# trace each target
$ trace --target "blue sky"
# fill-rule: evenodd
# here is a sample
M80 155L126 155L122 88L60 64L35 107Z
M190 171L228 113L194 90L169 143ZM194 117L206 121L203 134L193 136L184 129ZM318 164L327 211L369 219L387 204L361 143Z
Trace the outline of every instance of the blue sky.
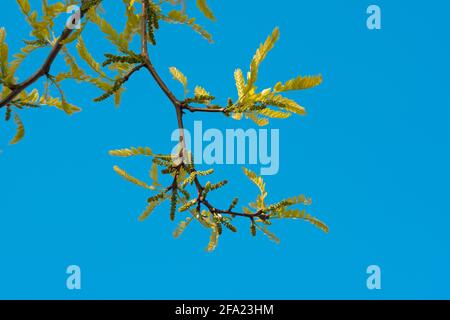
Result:
M3 122L0 137L0 298L48 298L229 299L338 299L450 298L449 204L448 191L450 150L448 121L450 104L447 75L450 71L447 15L450 8L448 1L432 1L425 5L404 1L311 1L287 0L274 3L270 1L209 0L219 22L213 23L199 19L214 36L215 44L210 45L189 29L178 26L163 26L157 38L160 44L149 53L164 79L181 95L182 89L170 79L168 68L175 65L189 77L191 83L205 86L222 101L235 94L233 71L238 67L246 69L256 48L276 26L280 27L281 39L261 68L259 87L267 87L300 74L323 74L324 84L315 89L290 95L307 108L309 116L271 122L272 127L280 130L280 173L266 178L271 200L276 201L285 196L304 193L314 198L310 212L328 223L331 231L327 236L307 223L295 221L277 222L272 229L282 240L279 246L262 236L253 239L247 231L247 221L238 223L241 233L225 233L216 251L210 255L204 251L210 233L193 224L180 239L174 240L171 234L176 225L168 220L168 206L161 207L145 223L138 222L137 217L145 206L148 193L118 177L111 168L117 164L138 176L145 177L150 164L144 159L114 159L107 154L110 149L144 145L160 152L170 152L170 135L176 124L174 111L147 74L141 73L130 81L121 108L115 109L110 100L96 105L91 100L100 93L90 86L69 83L65 86L69 100L84 108L82 113L69 117L53 109L21 112L27 131L25 140L16 146L7 146L15 128ZM14 1L3 2L0 24L8 29L11 51L16 51L29 31ZM244 178L239 165L217 167L217 179L227 177L231 183L216 200L231 199L238 194L250 200L257 193ZM200 118L205 128L249 128L251 123L233 121L217 115L186 115L187 127ZM112 50L91 25L83 38L99 61L102 53ZM74 263L82 269L82 291L67 291L65 268ZM366 8L374 2L382 8L382 30L371 31L366 28ZM373 264L380 265L382 272L382 291L369 291L366 286L366 267ZM26 77L46 52L33 56L19 72ZM106 17L119 26L121 17L107 2ZM55 70L65 65L57 63Z

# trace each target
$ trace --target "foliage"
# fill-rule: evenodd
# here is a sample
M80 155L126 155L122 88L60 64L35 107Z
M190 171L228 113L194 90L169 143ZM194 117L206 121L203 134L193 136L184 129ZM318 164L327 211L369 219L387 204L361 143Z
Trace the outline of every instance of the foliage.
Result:
M183 129L183 115L185 111L219 113L237 120L250 119L260 126L268 125L270 118L286 119L293 114L306 115L305 108L283 94L293 91L313 88L322 82L322 76L298 76L288 81L275 83L272 88L258 90L257 83L260 67L279 39L280 33L277 27L258 48L250 63L249 70L245 75L241 68L235 70L234 77L237 93L235 99L229 97L226 104L215 103L216 97L204 88L196 85L190 92L187 77L174 66L169 69L173 78L184 87L184 99L177 99L152 65L148 53L148 45L156 45L158 41L157 34L161 23L185 25L209 42L213 42L211 34L193 18L188 16L186 0L123 0L116 6L121 6L125 13L125 26L121 31L114 28L106 18L100 0L63 0L50 5L47 0L42 0L41 10L31 7L29 0L15 0L32 30L21 51L10 57L6 30L0 27L0 109L5 111L5 121L13 120L18 130L10 144L18 143L25 136L25 128L19 114L29 109L42 108L53 106L71 115L82 110L67 101L63 88L64 82L68 80L94 85L101 91L94 101L99 102L113 97L115 104L119 105L127 83L135 73L143 69L148 71L176 109L179 129ZM145 182L131 175L118 166L114 167L115 172L128 181L152 193L139 220L146 220L164 201L169 203L171 221L181 216L182 220L173 234L178 238L194 220L212 232L206 251L215 250L224 228L237 233L234 221L237 217L247 218L250 223L250 233L254 236L259 232L278 244L279 238L268 229L274 219L297 219L307 221L327 233L329 228L322 222L296 206L310 206L311 200L302 195L269 204L265 181L249 169L243 168L244 173L259 191L255 200L237 211L238 198L234 198L226 209L219 209L211 204L208 195L228 185L226 180L216 182L208 181L203 185L200 180L213 175L213 168L202 171L196 169L188 152L183 146L180 150L181 162L166 154L155 154L149 147L132 147L127 149L111 150L110 155L118 157L128 157L143 156L151 159L150 182ZM89 44L81 36L87 26L96 26L111 45L102 62L89 51ZM23 61L37 50L50 50L48 58L39 69L20 82L16 74ZM59 31L54 20L71 5L80 5L82 21L80 30L72 30L67 27ZM195 0L198 9L209 21L217 20L207 0ZM53 73L51 67L57 57L63 58L68 69ZM170 182L166 187L159 180L159 175ZM133 41L136 37L141 39L140 45Z

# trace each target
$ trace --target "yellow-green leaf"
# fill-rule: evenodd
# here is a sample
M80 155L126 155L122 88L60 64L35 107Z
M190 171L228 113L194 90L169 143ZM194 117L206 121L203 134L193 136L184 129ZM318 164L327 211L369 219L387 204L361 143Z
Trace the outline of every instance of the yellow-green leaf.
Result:
M307 197L304 195L301 195L297 196L291 197L287 199L285 199L289 202L294 205L295 204L311 205L312 203L312 199Z
M120 35L124 40L124 42L130 42L135 34L137 34L140 30L140 15L135 13L135 11L132 3L130 3L130 5L126 10L127 21L125 27L123 31Z
M108 153L112 156L122 157L141 156L152 156L154 155L152 151L149 147L132 147L128 149L122 149L112 150Z
M161 202L160 201L157 201L149 203L143 213L139 216L138 220L142 222L143 221L149 217L150 215L154 210Z
M191 222L193 219L189 217L184 221L180 222L180 223L176 229L173 233L174 238L179 238L184 231Z
M278 244L280 244L280 239L273 233L266 228L268 227L262 227L257 224L256 223L256 228L257 228L265 234L271 240Z
M184 204L178 209L180 211L178 212L183 212L188 210L192 207L197 203L197 199L192 199L190 200Z
M3 79L7 77L8 75L8 47L6 41L6 33L5 28L0 28L0 78Z
M115 30L113 26L110 24L104 19L99 16L95 11L96 10L92 10L87 13L88 18L96 24L99 28L105 35L108 40L117 47L122 50L126 50L128 46L128 44L123 37L120 37L119 33Z
M30 13L31 9L31 8L30 4L28 0L16 0L17 4L18 3L21 10L25 15L28 15Z
M280 95L275 95L273 96L268 98L263 101L268 105L270 105L278 107L287 111L295 113L299 115L305 115L306 113L305 109L296 102L288 98L284 97Z
M22 140L25 134L24 126L22 121L18 114L15 114L14 117L14 121L17 127L16 134L12 140L10 142L11 145L15 144Z
M77 43L76 47L81 58L88 64L90 68L100 75L101 77L106 78L107 78L106 74L101 70L101 66L100 65L93 57L89 52L81 35L78 39L78 43Z
M160 186L160 184L158 180L158 165L155 163L153 163L150 172L150 176L153 181L153 183L152 185L156 187L156 186Z
M187 87L188 81L186 76L180 71L175 67L171 67L169 68L171 75L172 73L173 78L182 84L186 95L187 92Z
M234 75L236 86L238 93L239 98L240 98L244 95L245 91L245 86L246 86L244 77L241 69L236 69L234 73Z
M245 113L245 116L251 120L256 124L259 126L265 126L269 124L269 122L267 118L261 117L259 115L251 113Z
M266 57L269 51L272 50L275 44L279 38L279 29L275 28L272 33L272 34L268 36L265 42L261 44L252 60L250 67L250 71L248 77L248 81L245 94L249 92L253 89L258 76L259 67L261 63Z
M243 166L243 171L246 176L258 187L261 193L261 194L265 193L265 183L262 177L258 176L257 174L250 170L244 167Z
M216 19L212 11L209 7L206 1L207 0L197 0L197 6L202 13L209 19L214 21Z
M150 186L144 182L130 175L125 171L119 167L118 166L114 166L114 171L121 176L126 180L130 182L146 189L153 190L156 188L152 186Z
M285 83L279 82L275 85L274 89L276 92L280 92L296 90L303 90L315 87L322 83L322 77L323 76L320 75L316 76L306 76L304 77L300 76L294 79L290 80Z
M204 97L211 96L209 92L202 87L198 86L196 86L194 90L195 97L196 96Z
M323 222L307 213L306 210L292 209L288 210L286 210L281 212L272 218L278 218L295 219L299 219L307 221L314 225L326 233L328 233L329 229L327 225Z
M266 108L257 112L260 113L258 114L271 118L285 119L290 117L291 115L291 113L284 112L280 111L273 110L269 108Z
M212 230L212 231L208 245L206 249L206 251L210 252L214 251L217 246L219 237L219 233L217 227L213 227Z
M209 42L211 43L213 42L212 37L204 28L195 22L195 18L189 18L186 14L181 11L175 10L173 10L169 12L167 16L163 16L162 18L167 22L172 23L176 23L185 24L189 26Z

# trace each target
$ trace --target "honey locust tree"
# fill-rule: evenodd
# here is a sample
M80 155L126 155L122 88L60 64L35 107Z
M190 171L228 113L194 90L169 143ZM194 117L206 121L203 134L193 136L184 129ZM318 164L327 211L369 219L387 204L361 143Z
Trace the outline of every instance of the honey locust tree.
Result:
M54 107L70 115L82 110L67 101L63 89L65 81L72 80L92 84L102 92L94 101L102 101L111 97L118 106L126 83L138 72L147 72L156 84L161 89L176 112L176 123L180 133L178 149L174 154L155 153L148 147L134 147L109 151L112 156L123 157L143 156L151 158L150 183L139 180L117 166L113 169L125 179L152 192L146 208L139 219L144 220L164 201L170 201L170 219L175 220L177 211L183 217L173 236L178 237L193 220L212 231L207 251L213 251L224 228L236 233L233 220L238 217L246 219L250 222L250 232L254 237L259 230L275 242L280 241L268 228L275 219L301 219L311 223L327 233L329 229L324 223L310 215L300 206L310 206L311 200L303 195L291 197L268 205L266 187L262 178L244 167L243 173L260 189L255 201L237 210L238 198L231 200L228 207L220 208L210 202L209 194L227 185L227 180L202 183L205 178L213 173L213 168L202 171L195 168L191 154L185 145L184 130L184 113L205 113L218 114L238 120L249 119L259 126L269 125L269 118L289 118L292 114L305 115L304 108L284 95L288 91L309 89L321 84L322 76L299 76L285 82L278 82L271 88L259 91L256 85L260 65L279 38L279 31L277 27L257 49L246 75L240 68L233 72L237 90L236 98L229 98L222 104L205 88L197 86L189 96L187 77L175 67L170 67L170 74L184 87L185 95L182 99L176 96L154 67L149 54L157 44L157 31L161 23L186 25L207 41L212 42L212 36L192 18L186 14L186 5L191 2L180 0L122 0L113 2L124 10L125 21L123 30L116 30L108 21L101 5L108 0L65 0L50 4L48 0L41 0L40 11L33 8L28 0L16 0L20 9L31 28L30 36L19 53L10 58L4 28L0 28L0 109L4 110L6 122L13 118L18 130L10 143L15 144L24 137L25 131L20 114L28 109ZM88 50L88 43L82 37L83 30L92 25L98 27L112 45L105 54L103 62L99 63ZM48 56L38 69L20 82L15 73L29 54L37 50L48 50ZM58 36L56 18L75 5L79 5ZM210 20L216 19L205 0L196 0L197 9ZM52 65L59 56L64 59L68 70L53 70ZM86 71L79 65L78 60L83 60L90 70ZM166 184L157 177L160 173L167 180Z

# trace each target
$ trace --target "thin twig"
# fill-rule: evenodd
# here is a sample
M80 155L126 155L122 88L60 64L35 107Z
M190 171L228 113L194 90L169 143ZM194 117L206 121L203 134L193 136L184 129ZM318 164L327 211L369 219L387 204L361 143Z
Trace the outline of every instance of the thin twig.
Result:
M160 76L154 67L150 59L148 51L147 34L146 22L147 18L146 1L142 1L142 14L141 37L141 54L145 59L145 64L146 68L150 73L155 81L168 98L172 103L176 110L178 126L180 133L179 142L181 146L180 156L184 159L183 155L186 149L184 134L184 124L183 122L184 110L187 110L191 112L196 112L223 113L225 108L210 109L193 107L177 99L173 92L169 88ZM221 214L246 217L253 221L255 217L265 221L270 217L260 210L252 214L233 212L230 210L221 210L214 207L204 196L204 187L196 176L194 180L198 195L198 207L202 204L207 207L210 212L214 215ZM179 172L182 168L187 169L183 162L177 167L176 176L178 176ZM177 178L175 178L171 185L166 189L168 190L176 188ZM192 165L189 171L191 173L196 171Z
M145 64L141 64L139 65L138 65L133 68L123 77L124 83L127 82L134 73L145 67Z
M182 108L191 112L192 113L196 112L215 113L223 113L225 112L225 108L207 108L193 107L189 105L183 105Z

